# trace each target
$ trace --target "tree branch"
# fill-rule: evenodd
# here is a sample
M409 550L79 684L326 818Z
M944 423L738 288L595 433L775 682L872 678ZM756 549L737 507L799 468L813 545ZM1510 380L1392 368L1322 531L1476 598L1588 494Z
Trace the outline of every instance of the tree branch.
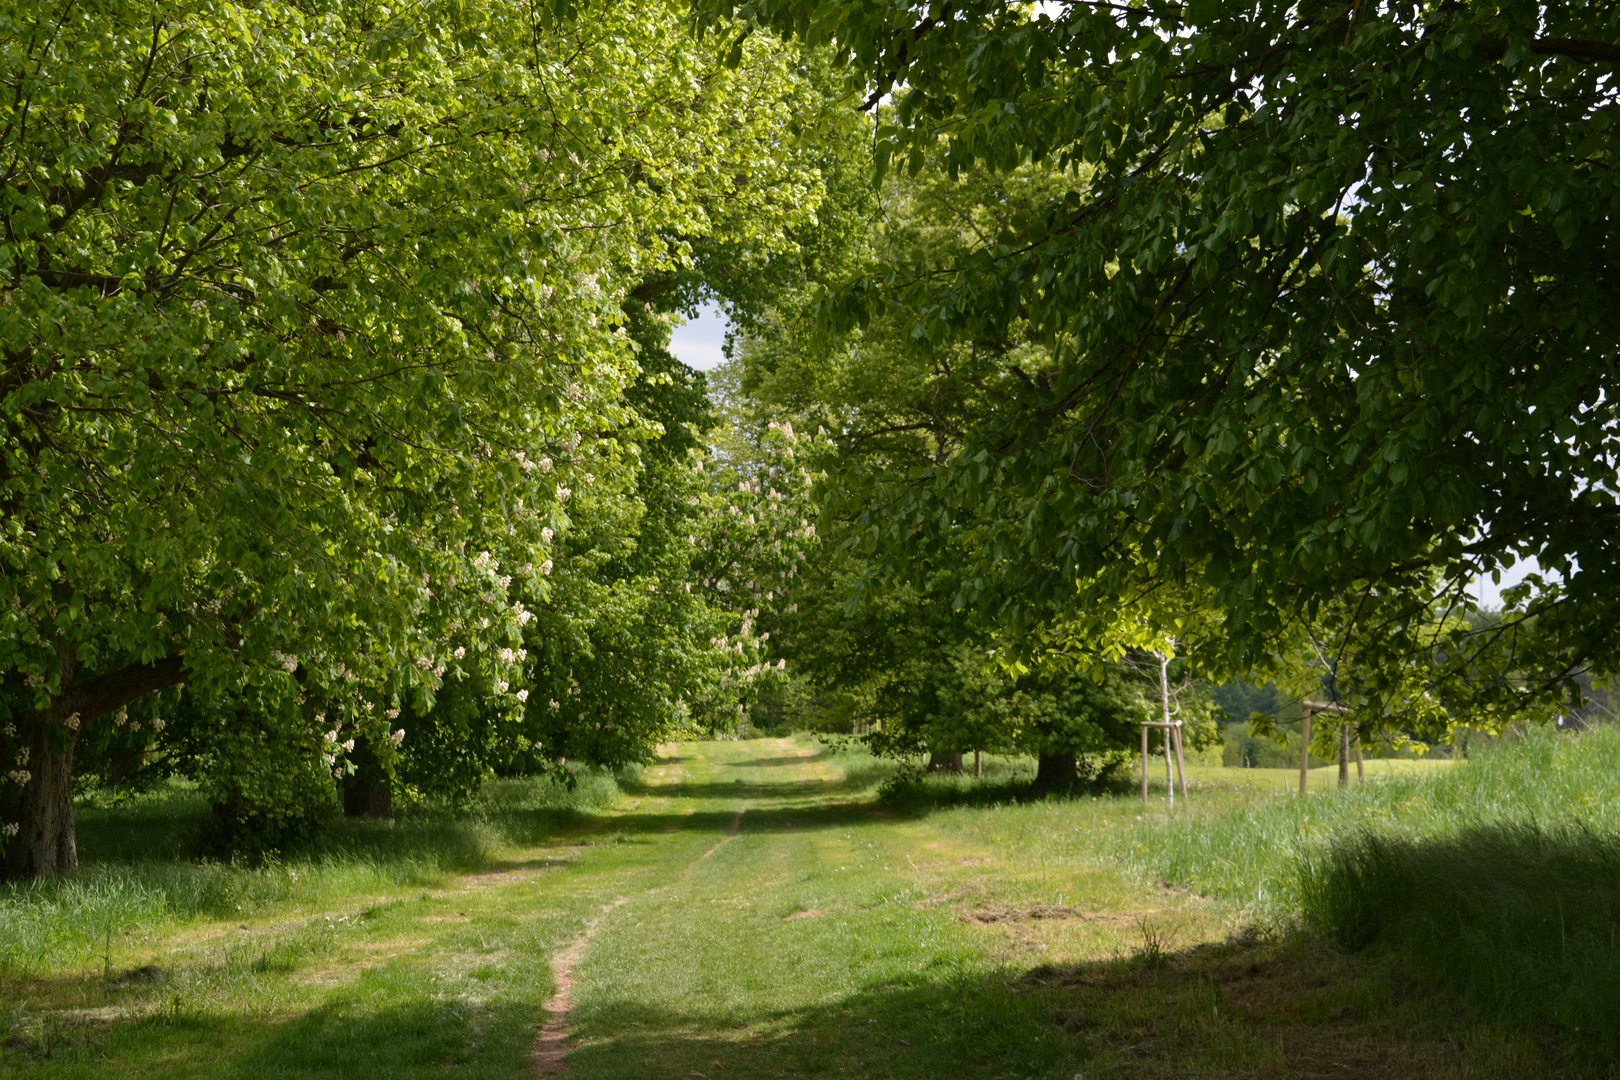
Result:
M82 720L88 721L131 702L146 694L184 683L189 673L183 653L176 653L149 664L133 664L68 686L58 704L63 711L80 713Z

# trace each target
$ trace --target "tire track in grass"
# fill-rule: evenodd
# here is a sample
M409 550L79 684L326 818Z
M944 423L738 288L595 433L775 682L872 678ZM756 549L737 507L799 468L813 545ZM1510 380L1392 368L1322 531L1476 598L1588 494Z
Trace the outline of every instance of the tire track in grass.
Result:
M620 897L602 908L596 917L587 922L582 934L552 958L551 968L558 989L545 1007L546 1018L535 1042L531 1057L534 1075L555 1076L565 1068L568 1048L563 1044L568 1032L568 1017L572 1009L572 991L575 984L573 970L583 958L602 923L611 912L626 902L627 897Z
M715 853L721 847L736 837L739 833L743 818L747 811L746 807L739 810L731 825L728 834L700 856L698 862L706 859Z
M603 907L595 917L587 922L581 935L553 957L551 966L557 990L545 1007L546 1018L535 1041L531 1056L533 1075L554 1076L566 1070L569 1047L564 1043L569 1034L568 1018L573 1009L572 994L576 981L573 971L583 960L601 925L613 911L628 901L629 897L621 896ZM687 865L689 869L705 860L738 835L747 806L738 810L725 836ZM657 892L671 887L667 884L648 891ZM680 770L680 779L686 779L685 770Z
M532 1050L533 1073L538 1076L554 1076L564 1071L569 1047L564 1044L569 1032L568 1017L572 1010L572 992L576 982L572 971L584 958L600 926L613 911L628 901L629 897L620 897L601 909L597 916L586 923L583 933L553 957L551 966L558 990L545 1007L546 1016ZM726 835L699 856L690 866L702 862L739 834L746 807L737 813Z

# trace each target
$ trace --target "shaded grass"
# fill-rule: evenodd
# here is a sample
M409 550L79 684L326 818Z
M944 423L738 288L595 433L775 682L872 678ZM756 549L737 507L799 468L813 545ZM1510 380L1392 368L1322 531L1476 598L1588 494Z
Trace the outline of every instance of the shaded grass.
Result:
M1389 776L1342 791L1317 791L1307 799L1219 787L1193 793L1192 806L1168 827L1162 810L1106 837L1109 852L1150 878L1226 900L1261 919L1293 916L1304 909L1303 872L1336 843L1370 832L1393 838L1453 837L1481 825L1521 823L1580 826L1600 834L1620 834L1620 728L1598 728L1577 736L1541 728L1458 767Z
M1587 1061L1620 1061L1620 836L1572 826L1547 828L1523 822L1470 826L1453 835L1410 839L1366 831L1336 840L1324 854L1306 864L1302 875L1304 916L1319 932L1353 949L1372 949L1397 957L1404 968L1471 1001L1487 1015L1560 1032L1573 1056Z
M492 781L467 807L413 807L390 821L340 819L320 841L287 856L246 862L194 858L195 842L209 816L206 802L187 785L176 784L118 803L90 800L76 809L82 869L72 877L0 884L0 975L36 974L101 960L110 965L116 944L133 933L332 904L349 897L445 883L453 874L490 866L501 857L579 823L585 813L612 803L619 789L611 773L585 773L573 790L547 780L507 779Z

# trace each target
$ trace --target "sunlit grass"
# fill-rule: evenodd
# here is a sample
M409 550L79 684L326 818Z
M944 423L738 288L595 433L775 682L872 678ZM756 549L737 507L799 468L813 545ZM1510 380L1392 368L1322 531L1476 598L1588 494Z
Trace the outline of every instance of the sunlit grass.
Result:
M211 922L329 906L349 897L392 894L404 889L443 884L455 874L484 867L577 821L581 813L607 805L619 795L613 776L587 772L573 789L544 780L494 780L468 807L408 809L392 821L339 820L322 840L306 849L267 859L223 861L193 857L193 842L209 813L205 802L185 785L174 785L121 802L87 801L77 809L82 869L72 877L0 885L0 974L35 974L79 966L99 958L110 965L127 937Z
M1595 835L1612 835L1616 740L1603 732L1577 740L1546 734L1456 768L1432 766L1340 794L1324 776L1304 802L1244 770L1195 770L1192 798L1168 815L1157 772L1147 807L1131 785L1074 797L1031 798L1032 760L986 758L984 778L930 776L915 799L880 803L875 791L896 765L809 739L674 745L638 778L589 777L573 792L538 781L499 781L468 809L413 809L394 822L344 822L318 847L265 864L190 862L186 837L207 810L183 789L84 813L87 871L69 881L12 889L0 898L6 1066L21 1076L519 1076L551 985L550 958L599 918L600 929L577 970L570 1074L580 1077L966 1077L1331 1072L1346 1025L1391 1078L1548 1076L1541 1037L1457 1013L1455 999L1396 992L1383 961L1327 948L1301 922L1330 893L1376 930L1351 943L1403 962L1421 943L1375 889L1343 888L1330 856L1359 835L1469 843L1462 806L1510 820L1584 821ZM1516 1022L1523 1020L1456 978L1456 950L1425 976ZM1607 986L1547 965L1540 997ZM1551 874L1496 875L1522 912ZM1479 935L1451 933L1465 962ZM1546 944L1533 933L1513 968ZM1437 870L1465 889L1473 877Z
M1191 798L1167 810L1161 760L1150 763L1150 801L1119 792L1037 800L1007 781L928 780L910 801L914 813L930 806L932 822L998 852L1006 864L1020 866L1031 896L1050 904L1067 903L1077 877L1100 865L1124 866L1142 884L1160 883L1221 901L1236 926L1249 921L1286 936L1302 924L1354 948L1374 950L1431 985L1454 991L1493 1016L1564 1036L1567 1061L1613 1060L1620 1048L1620 728L1599 728L1579 735L1536 729L1465 762L1433 761L1369 762L1369 781L1338 790L1335 767L1311 770L1311 795L1299 798L1295 770L1193 768Z
M1457 767L1408 769L1341 791L1319 782L1308 798L1233 785L1198 791L1173 823L1162 823L1162 802L1148 820L1112 834L1112 852L1148 876L1224 899L1264 919L1302 910L1301 870L1336 841L1370 830L1392 837L1454 836L1467 828L1494 823L1535 822L1550 825L1579 824L1598 832L1620 832L1620 729L1600 728L1576 737L1540 729Z

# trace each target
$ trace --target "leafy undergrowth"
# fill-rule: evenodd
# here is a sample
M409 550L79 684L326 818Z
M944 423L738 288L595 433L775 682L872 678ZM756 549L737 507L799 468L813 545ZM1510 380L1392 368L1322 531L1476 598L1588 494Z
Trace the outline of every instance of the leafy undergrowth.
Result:
M496 780L471 805L457 808L413 808L391 821L341 819L318 843L285 857L243 862L193 858L194 844L209 811L201 797L179 784L115 803L87 802L76 811L82 870L71 878L0 884L0 974L38 974L99 959L109 964L120 942L135 933L335 904L347 898L444 883L454 874L479 869L579 822L584 813L606 806L618 796L618 786L609 774L583 774L574 789L544 780Z

